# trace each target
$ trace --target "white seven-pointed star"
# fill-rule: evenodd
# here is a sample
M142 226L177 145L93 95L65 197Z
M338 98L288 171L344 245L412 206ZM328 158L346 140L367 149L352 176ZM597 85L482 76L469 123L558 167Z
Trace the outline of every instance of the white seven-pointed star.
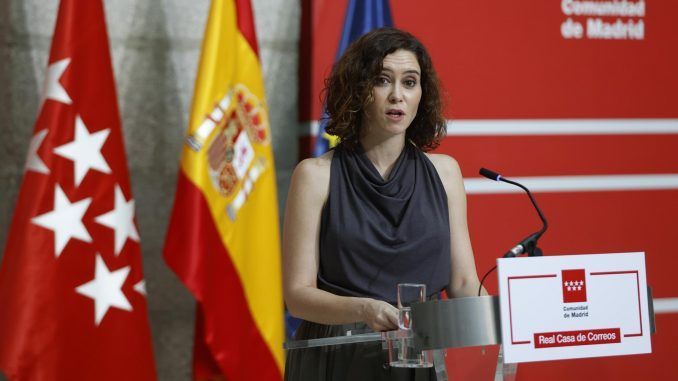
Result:
M134 223L134 199L126 201L123 193L119 185L116 185L115 192L114 209L102 215L96 216L95 221L114 230L115 246L115 255L119 255L127 239L129 238L139 243L139 237L138 232Z
M101 150L110 132L110 129L101 130L90 134L80 116L76 116L75 127L75 137L73 141L64 145L54 148L56 154L71 160L74 162L74 176L77 187L91 168L106 173L111 173L110 167L101 153Z
M50 99L66 104L71 104L72 100L60 82L60 79L70 63L71 59L70 58L66 58L59 61L55 62L48 66L43 85L42 104L45 100Z
M47 174L50 172L48 167L47 167L39 156L37 152L48 133L49 129L43 129L32 137L30 142L29 147L25 170L27 171L30 170L45 174Z
M58 257L70 239L75 238L87 242L92 242L92 239L84 225L82 219L88 208L92 200L91 198L85 198L72 204L58 184L56 185L54 196L54 210L32 218L32 223L53 231L55 244L55 256Z
M130 271L130 265L112 272L108 269L104 261L101 256L97 254L96 259L94 280L76 287L77 292L94 300L95 306L95 324L98 326L109 309L113 307L128 311L133 310L131 305L121 289Z

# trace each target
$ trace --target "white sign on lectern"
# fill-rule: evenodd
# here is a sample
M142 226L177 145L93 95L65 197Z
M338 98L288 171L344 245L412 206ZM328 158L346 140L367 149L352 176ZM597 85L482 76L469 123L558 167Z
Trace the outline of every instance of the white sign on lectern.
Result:
M650 353L651 347L644 253L622 253L616 254L574 255L498 259L498 269L504 362L511 363L564 359Z

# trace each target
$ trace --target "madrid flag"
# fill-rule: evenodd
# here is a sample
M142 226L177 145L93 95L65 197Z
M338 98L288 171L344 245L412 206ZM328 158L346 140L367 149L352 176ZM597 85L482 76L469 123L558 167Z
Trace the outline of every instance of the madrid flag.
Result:
M96 380L154 380L156 376L147 313L146 298L137 229L121 130L102 3L98 0L61 0L44 85L40 110L31 140L23 179L0 269L0 367L11 381Z
M223 376L230 380L268 380L281 378L283 362L282 343L284 335L278 221L274 166L266 105L251 8L249 0L213 0L206 28L188 131L181 157L175 202L164 251L165 260L197 299L198 307L194 352L194 379L200 380Z

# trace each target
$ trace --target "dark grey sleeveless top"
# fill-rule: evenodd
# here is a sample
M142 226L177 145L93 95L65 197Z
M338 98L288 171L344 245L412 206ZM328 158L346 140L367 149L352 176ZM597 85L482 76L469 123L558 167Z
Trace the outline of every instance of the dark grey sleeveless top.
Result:
M434 166L425 154L412 144L407 143L392 169L389 179L385 181L360 148L353 152L342 149L341 144L335 149L331 164L329 195L322 212L319 242L319 255L318 288L338 295L369 297L396 303L396 284L401 283L422 283L427 285L427 294L432 295L446 287L450 278L450 230L446 192Z

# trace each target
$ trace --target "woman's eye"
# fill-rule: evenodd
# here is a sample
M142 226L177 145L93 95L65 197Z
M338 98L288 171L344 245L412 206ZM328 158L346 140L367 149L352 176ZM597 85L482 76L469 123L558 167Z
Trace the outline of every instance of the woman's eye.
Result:
M380 85L384 85L389 83L389 79L386 77L378 77L377 80L377 84Z
M405 86L410 87L414 87L416 84L417 83L416 80L410 79L404 81Z

